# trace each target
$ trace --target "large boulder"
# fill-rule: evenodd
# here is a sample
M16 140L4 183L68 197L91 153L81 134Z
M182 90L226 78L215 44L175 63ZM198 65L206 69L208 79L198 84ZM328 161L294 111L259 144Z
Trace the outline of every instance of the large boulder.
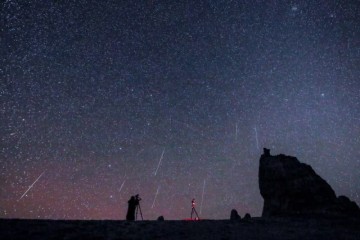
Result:
M349 200L347 197L341 196L337 198L335 192L327 182L318 175L315 172L310 165L299 162L297 158L281 154L276 156L271 156L269 149L264 149L264 154L260 157L259 176L259 181L260 193L264 199L264 203L262 217L281 216L308 215L322 215L345 216L360 216L360 210L356 203Z

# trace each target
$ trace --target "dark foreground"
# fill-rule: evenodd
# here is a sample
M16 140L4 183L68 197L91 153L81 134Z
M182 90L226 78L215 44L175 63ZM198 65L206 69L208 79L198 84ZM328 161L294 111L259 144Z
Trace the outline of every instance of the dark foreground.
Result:
M0 219L0 240L23 239L115 239L212 239L269 239L273 240L290 239L325 239L329 240L334 239L340 239L344 240L349 239L360 240L360 220L328 219L314 219L284 218L270 219L254 218L247 221L232 222L228 220L177 221L166 221L162 222L154 221L141 221L137 222L115 221L65 221L61 220L57 221L53 220L12 220Z

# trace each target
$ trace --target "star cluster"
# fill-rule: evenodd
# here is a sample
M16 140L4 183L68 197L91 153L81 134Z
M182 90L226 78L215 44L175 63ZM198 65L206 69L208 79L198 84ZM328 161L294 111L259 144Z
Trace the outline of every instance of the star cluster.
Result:
M72 0L26 1L9 0L1 2L0 118L0 218L96 219L125 219L127 202L131 195L140 194L144 219L155 219L162 214L167 220L188 218L191 211L191 199L196 198L196 206L202 218L228 218L233 207L242 215L248 212L256 216L261 215L263 202L258 189L258 161L263 147L271 148L273 154L295 155L300 161L310 164L334 189L338 195L346 195L360 205L360 5L358 1L147 1L98 1Z

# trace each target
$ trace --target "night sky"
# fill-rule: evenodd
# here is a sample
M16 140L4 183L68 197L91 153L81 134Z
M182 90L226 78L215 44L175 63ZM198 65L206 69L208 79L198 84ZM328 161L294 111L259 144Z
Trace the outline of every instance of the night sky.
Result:
M182 219L190 217L192 197L197 201L196 208L202 218L220 219L229 218L231 209L236 208L242 217L247 211L253 216L260 216L263 204L258 185L259 160L263 147L271 148L272 154L292 155L308 164L333 187L337 195L345 195L360 205L360 2L355 0L341 1L328 0L308 1L156 1L128 1L2 0L1 4L0 43L0 218L86 219L125 219L127 202L131 195L140 194L144 218L152 220L162 215L167 219Z

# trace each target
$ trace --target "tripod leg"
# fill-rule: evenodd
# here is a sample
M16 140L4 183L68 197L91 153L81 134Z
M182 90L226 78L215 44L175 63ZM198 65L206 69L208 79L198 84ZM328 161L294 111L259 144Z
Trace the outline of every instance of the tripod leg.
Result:
M139 203L138 207L140 211L140 214L142 221L143 219L142 211L140 205Z
M135 220L137 220L138 210L138 206L136 206L135 216Z
M199 219L198 213L197 212L195 208L194 207L194 211L198 219Z

